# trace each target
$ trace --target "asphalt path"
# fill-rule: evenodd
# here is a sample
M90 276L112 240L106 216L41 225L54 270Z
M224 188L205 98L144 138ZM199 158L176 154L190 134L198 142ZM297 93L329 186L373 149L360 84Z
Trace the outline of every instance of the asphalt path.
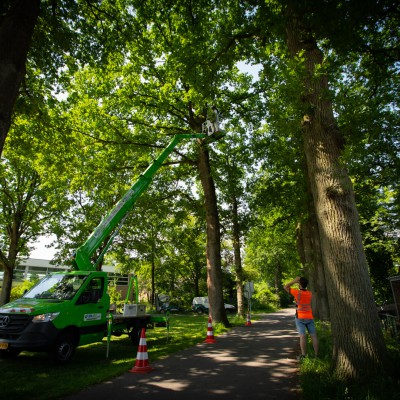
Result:
M90 387L74 395L66 397L65 400L110 400L123 399L150 400L176 400L267 399L293 400L301 398L298 375L298 340L294 324L294 308L287 308L271 314L263 314L260 320L251 321L251 326L238 326L224 334L215 337L217 343L201 343L188 349L180 351L164 359L151 362L151 355L145 363L155 369L145 374L129 372L111 380Z

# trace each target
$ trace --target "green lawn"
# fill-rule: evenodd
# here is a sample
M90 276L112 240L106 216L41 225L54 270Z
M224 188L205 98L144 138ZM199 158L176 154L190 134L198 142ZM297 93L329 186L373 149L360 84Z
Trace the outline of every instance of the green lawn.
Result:
M55 367L48 362L46 354L25 352L13 359L0 359L0 376L1 398L9 400L17 399L24 400L57 399L113 377L120 375L132 368L135 364L137 353L137 347L132 344L128 336L124 335L120 337L113 337L110 343L108 360L106 356L107 350L107 342L105 338L101 343L84 346L77 349L74 357L69 364ZM206 338L208 317L203 315L183 314L170 316L170 324L169 335L166 328L158 327L146 331L146 340L150 365L151 362L201 342ZM225 330L223 326L212 324L215 336ZM233 324L237 323L242 324L244 320L236 320L236 317L228 317Z
M68 365L55 367L48 362L46 354L24 352L14 359L0 359L0 372L1 398L9 400L19 399L40 400L56 399L81 390L88 386L98 383L125 373L135 365L137 353L137 347L133 345L127 335L112 339L109 350L109 359L106 358L107 341L78 348L74 358ZM388 347L395 371L393 376L378 377L365 385L351 385L336 379L329 371L332 344L329 326L318 324L318 333L320 340L320 359L307 359L301 365L300 376L303 393L302 400L400 400L400 374L395 375L400 369L400 344L388 337ZM207 334L207 316L192 314L171 315L169 335L166 328L159 327L146 332L146 339L150 364L156 360L203 341ZM230 316L231 325L243 325L246 320ZM226 330L222 325L212 324L215 336ZM257 314L252 314L253 319L257 319Z

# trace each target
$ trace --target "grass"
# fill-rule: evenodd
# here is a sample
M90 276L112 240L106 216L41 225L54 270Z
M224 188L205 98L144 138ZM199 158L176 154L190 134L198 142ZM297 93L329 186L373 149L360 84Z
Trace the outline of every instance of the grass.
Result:
M54 367L47 361L47 354L24 352L14 359L0 359L0 377L1 397L8 400L21 399L49 400L58 399L77 392L89 386L123 374L134 366L137 354L137 347L133 345L128 336L123 335L119 337L113 337L110 343L108 360L106 356L107 346L106 338L102 342L77 348L75 356L68 365ZM169 335L166 328L159 327L146 332L146 342L150 364L154 361L201 342L206 338L208 317L203 315L182 314L170 316ZM213 324L214 336L227 330L222 324ZM232 324L243 324L244 320L233 316L228 318Z
M137 349L126 335L111 340L108 360L106 357L107 341L78 348L74 358L68 365L55 367L48 363L47 354L23 352L15 359L0 359L0 385L2 398L9 400L19 399L24 400L49 400L58 399L80 391L89 386L123 374L133 367L136 361ZM366 385L350 385L335 378L330 371L330 362L332 350L331 334L328 324L317 323L318 334L320 342L320 359L307 358L300 366L300 380L303 393L302 400L400 400L400 374L396 377L377 377ZM208 316L191 314L173 314L170 319L170 327L168 336L166 328L157 328L147 331L146 338L150 363L201 342L206 338ZM389 353L397 372L400 371L400 344L387 337ZM220 324L213 324L214 335L218 335L228 330ZM228 316L232 325L243 325L246 320L232 316ZM258 319L255 312L251 320Z
M391 338L387 337L386 339L388 351L395 373L392 377L385 375L376 377L365 384L356 383L350 384L341 380L336 378L330 369L330 365L332 350L332 346L331 333L328 325L317 321L317 327L320 344L320 353L318 359L306 358L302 363L300 369L300 378L303 395L303 400L400 400L400 343ZM308 345L312 354L311 345L309 341Z

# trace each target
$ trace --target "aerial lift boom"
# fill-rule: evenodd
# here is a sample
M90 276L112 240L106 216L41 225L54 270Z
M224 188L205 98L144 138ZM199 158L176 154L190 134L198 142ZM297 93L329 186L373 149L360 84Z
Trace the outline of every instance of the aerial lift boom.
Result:
M137 277L132 278L126 301L129 300L131 285L135 283L136 304L126 304L128 312L123 315L116 314L110 317L110 296L107 291L109 281L107 272L97 271L97 267L123 222L127 214L140 196L150 184L153 177L168 156L181 140L189 138L202 139L202 143L209 143L225 135L219 130L218 121L215 117L213 122L205 121L202 133L184 134L177 134L167 146L105 217L86 241L77 250L73 261L74 271L58 271L46 276L19 299L0 307L0 357L17 355L22 351L40 351L49 353L52 360L58 363L66 363L72 358L76 347L101 341L108 332L108 342L112 334L117 335L127 333L135 344L139 344L142 330L158 324L168 324L164 316L146 315L144 305L139 305ZM101 248L101 253L94 262L95 254Z

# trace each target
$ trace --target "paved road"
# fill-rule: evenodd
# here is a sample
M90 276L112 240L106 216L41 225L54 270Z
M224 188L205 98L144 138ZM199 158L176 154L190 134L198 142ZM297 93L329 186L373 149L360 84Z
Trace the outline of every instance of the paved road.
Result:
M150 357L149 363L155 370L146 374L139 374L128 372L112 380L93 386L65 399L70 400L136 399L141 400L204 400L269 399L292 400L301 398L298 380L297 345L298 341L294 327L294 309L285 309L276 313L263 315L261 320L252 322L251 326L237 327L225 334L216 337L217 343L202 343L177 353L165 359L152 362Z

